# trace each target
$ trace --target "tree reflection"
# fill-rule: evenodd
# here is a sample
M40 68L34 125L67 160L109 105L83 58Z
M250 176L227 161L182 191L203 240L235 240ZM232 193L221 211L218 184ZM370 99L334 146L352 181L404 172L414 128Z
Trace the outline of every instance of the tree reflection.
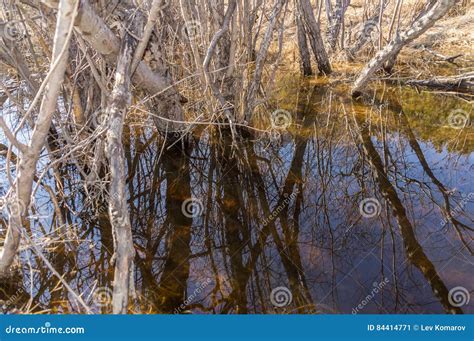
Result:
M471 203L467 203L460 214L451 213L461 202L430 166L429 147L416 137L401 106L375 96L366 103L354 103L343 93L329 87L306 85L296 90L291 128L277 137L241 131L242 141L233 144L231 131L214 127L199 131L187 141L179 141L170 147L162 138L140 128L127 130L128 201L136 252L134 279L136 294L129 308L130 313L349 313L372 291L373 284L388 280L383 288L360 312L402 313L435 312L461 313L473 308L453 306L448 299L449 289L455 284L467 286L472 278L468 273L447 285L447 266L457 254L472 254L472 220ZM69 194L63 205L74 208L78 215L65 214L64 220L74 228L75 236L65 236L60 230L34 225L34 230L51 239L47 255L53 265L96 312L110 313L109 302L98 302L94 294L96 288L111 288L112 282L110 223L106 211L108 197L90 198L91 188L79 187L78 182L85 177L72 166L64 170L64 192ZM0 292L4 301L21 289L24 295L4 309L9 311L27 305L30 312L82 312L72 296L25 246L16 278L3 281ZM358 204L367 197L377 198L381 206L380 214L369 219L361 215ZM272 290L285 286L291 293L291 299L280 307L272 302ZM440 249L442 242L422 243L427 234L435 241L441 237L456 247ZM432 226L445 218L450 224L443 230ZM196 206L190 212L182 209L190 199ZM472 182L461 189L472 192ZM377 115L380 108L390 114ZM49 222L56 227L58 217Z

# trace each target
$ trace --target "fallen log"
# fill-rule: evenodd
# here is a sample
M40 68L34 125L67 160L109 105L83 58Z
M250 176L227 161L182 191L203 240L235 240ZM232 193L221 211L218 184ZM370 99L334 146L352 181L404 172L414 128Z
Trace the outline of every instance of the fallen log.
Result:
M413 79L404 81L402 81L402 84L413 86L418 86L441 90L445 90L454 91L462 93L474 94L474 72L470 72L470 73L447 77L436 77L432 79L422 80Z

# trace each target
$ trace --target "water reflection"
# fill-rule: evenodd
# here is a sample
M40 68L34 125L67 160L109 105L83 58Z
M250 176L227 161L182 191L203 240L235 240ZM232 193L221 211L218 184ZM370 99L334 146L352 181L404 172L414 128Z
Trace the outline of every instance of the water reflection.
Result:
M264 136L241 130L242 140L233 148L229 131L211 128L197 132L191 140L163 148L163 140L144 129L133 127L127 130L127 149L129 200L136 252L134 276L135 293L129 312L138 313L474 313L473 303L460 305L448 294L452 288L462 287L470 292L473 283L472 246L474 207L472 128L457 131L430 123L434 133L426 137L428 127L419 122L425 119L414 114L411 99L399 104L393 99L401 94L379 92L360 102L352 102L342 89L304 84L278 104L293 115L289 133ZM54 267L95 312L110 313L110 292L113 276L111 261L113 246L106 196L90 196L98 192L92 183L87 189L79 186L81 174L72 167L63 170L63 189L68 200L60 205L62 216L31 223L29 229L34 241L46 245L45 252ZM17 273L1 284L0 299L5 300L4 311L69 313L82 311L71 292L64 288L25 244ZM59 225L61 218L70 228L67 233ZM362 202L374 206L365 213Z

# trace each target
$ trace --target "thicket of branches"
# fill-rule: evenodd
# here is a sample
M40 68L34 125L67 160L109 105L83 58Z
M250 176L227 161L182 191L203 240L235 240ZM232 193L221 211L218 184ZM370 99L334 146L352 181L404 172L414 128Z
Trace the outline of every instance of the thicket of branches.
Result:
M306 76L335 77L333 65L339 60L368 61L353 78L352 93L359 97L377 71L392 72L401 49L425 32L450 11L456 16L468 3L454 0L420 1L411 4L408 11L401 0L337 1L283 0L151 0L147 1L33 0L1 0L0 59L1 73L0 104L9 103L8 111L4 107L0 125L9 143L0 146L5 157L9 188L2 202L9 210L8 227L0 258L0 276L8 276L26 229L28 212L35 207L34 197L40 186L48 192L60 220L67 208L62 198L64 168L74 167L80 172L84 187L93 197L107 193L109 217L114 238L114 313L127 312L134 255L125 181L127 174L123 142L124 126L152 126L163 138L163 148L185 144L193 129L218 125L231 135L230 143L259 132L258 123L269 107L267 94L271 89L281 65L288 62L288 44L296 46L301 73ZM356 8L361 15L355 22L345 15ZM53 188L44 178L52 174ZM471 73L460 82L468 82L473 78Z

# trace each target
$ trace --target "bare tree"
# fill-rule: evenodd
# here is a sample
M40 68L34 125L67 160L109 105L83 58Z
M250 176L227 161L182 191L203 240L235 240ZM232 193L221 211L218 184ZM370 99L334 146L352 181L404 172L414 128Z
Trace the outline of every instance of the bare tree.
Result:
M304 24L302 11L300 2L297 2L296 8L297 6L295 17L296 18L297 32L298 43L301 62L302 71L305 76L309 76L312 75L311 59L308 47L307 37L307 33Z
M310 43L320 72L324 74L328 75L332 72L329 60L321 35L320 31L319 24L316 20L311 4L309 0L300 0L300 4Z
M457 0L439 0L436 5L413 23L411 27L396 37L384 48L374 56L361 72L355 82L352 88L352 94L356 96L360 93L367 84L375 72L379 70L385 62L395 55L397 55L402 48L425 32L436 23L435 22L441 18L456 4Z
M457 1L412 2L376 0L352 2L348 0L142 0L138 1L42 0L4 1L0 13L0 226L0 314L5 310L4 298L15 296L6 305L23 313L287 313L350 312L349 305L366 296L372 282L390 277L390 282L372 311L405 313L436 312L461 313L465 310L450 303L446 264L459 254L472 255L472 195L462 176L443 177L442 171L455 163L457 172L468 174L469 164L457 161L472 152L469 98L473 90L473 72L461 71L468 60L461 52L446 58L435 44L419 50L412 42L444 15ZM376 95L354 98L381 67L391 67L406 44L417 51L417 58L400 57L404 72L416 74L416 79L389 76L384 85L381 101ZM354 68L339 58L344 52L356 63L372 59L349 92ZM271 299L273 289L284 285L293 298L286 307L275 307ZM440 23L459 25L469 21L463 8L457 7ZM459 74L439 76L429 63L449 63ZM404 85L450 91L424 98ZM435 123L428 127L412 110L420 102ZM376 216L362 214L360 204L367 198L376 200ZM377 272L354 271L362 253ZM349 104L354 104L354 121L342 113ZM403 97L399 106L391 99L403 92ZM426 235L445 236L420 243ZM319 80L298 75L325 74ZM448 157L431 159L439 149ZM337 292L351 288L351 297ZM378 247L382 263L373 257ZM468 278L457 276L461 286ZM431 228L437 219L441 228Z
M133 49L133 39L129 34L125 33L115 72L115 82L110 102L106 109L107 125L107 136L105 150L110 170L110 182L109 191L110 195L109 208L109 214L113 233L114 247L113 263L115 263L113 300L113 312L117 314L123 314L128 312L128 298L131 284L133 284L133 261L135 253L133 243L125 183L126 176L126 166L123 145L123 128L125 117L131 101L130 86L131 65Z
M329 45L333 51L335 50L338 38L341 32L343 23L344 16L347 9L350 4L350 0L336 0L336 4L335 8L334 13L328 14L330 19L328 27L328 39ZM328 12L331 6L325 8Z
M146 63L140 61L136 67L132 80L136 85L146 90L149 94L157 99L154 103L156 106L156 113L168 120L164 121L157 118L156 122L159 129L163 131L175 131L183 129L182 124L178 123L184 121L183 110L181 106L183 99L170 82L164 77L152 71ZM86 0L81 2L78 15L78 20L74 23L77 31L80 32L82 37L88 43L110 63L113 64L116 62L120 47L120 41L103 20L94 10L88 1ZM54 8L56 3L47 1L46 5Z
M49 132L51 123L56 107L58 97L67 65L70 39L72 35L72 26L77 13L78 0L61 0L59 4L57 24L55 33L51 66L49 73L30 107L30 113L44 89L44 93L41 103L39 113L31 139L27 146L17 140L15 136L0 117L1 126L12 144L21 152L18 169L15 192L12 196L8 231L3 250L0 256L0 275L5 275L12 263L20 245L20 239L26 213L30 204L32 189L37 163Z

